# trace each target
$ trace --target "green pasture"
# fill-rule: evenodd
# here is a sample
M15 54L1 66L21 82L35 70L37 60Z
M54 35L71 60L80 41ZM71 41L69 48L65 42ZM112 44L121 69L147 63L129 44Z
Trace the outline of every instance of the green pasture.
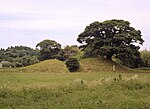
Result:
M150 109L150 74L148 70L129 69L120 65L102 60L90 59L80 61L81 65L79 71L74 73L70 73L65 67L64 63L60 62L56 60L45 61L28 67L16 69L14 68L4 68L0 69L0 109ZM112 72L111 66L116 64L116 70Z

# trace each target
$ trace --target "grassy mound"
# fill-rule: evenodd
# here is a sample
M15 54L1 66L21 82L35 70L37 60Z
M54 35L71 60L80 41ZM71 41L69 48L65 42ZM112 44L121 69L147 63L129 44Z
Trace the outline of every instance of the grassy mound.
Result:
M87 58L80 61L80 70L78 71L83 72L112 72L113 70L113 65L115 65L115 71L117 72L119 71L124 72L129 71L129 68L126 67L122 65L116 63L112 61L106 59L92 58Z
M65 63L61 61L54 59L50 59L52 60L46 60L36 64L26 67L20 69L21 71L26 72L45 72L60 73L64 73L69 72L67 68L66 67Z
M80 61L80 67L79 72L112 72L113 70L113 65L115 65L115 72L129 72L130 70L130 69L122 65L116 63L112 61L106 59L94 58L87 58ZM51 60L42 61L42 62L26 67L20 69L20 71L25 72L43 72L60 73L64 73L69 72L67 68L66 67L65 63L61 61L55 59L51 59Z

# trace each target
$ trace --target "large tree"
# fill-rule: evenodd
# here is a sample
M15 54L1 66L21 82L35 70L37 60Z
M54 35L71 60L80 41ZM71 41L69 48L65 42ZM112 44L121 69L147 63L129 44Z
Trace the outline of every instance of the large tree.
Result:
M42 60L52 59L56 57L60 51L61 49L61 45L55 41L53 40L43 40L43 41L37 44L36 47L40 47L40 55L39 59Z
M140 58L140 52L138 51L140 47L139 46L141 43L142 45L144 41L141 37L141 31L134 28L129 25L131 24L127 21L122 20L118 20L114 19L115 20L108 20L103 22L99 22L97 21L92 23L88 26L85 28L84 32L83 32L78 36L77 41L82 44L81 49L82 47L85 52L85 54L88 58L89 57L101 56L111 60L114 55L123 62L123 61L128 60L129 64L131 62L129 61L135 62L139 60ZM122 64L126 64L128 63L124 63ZM131 67L135 67L137 66L133 66ZM129 60L130 59L132 60Z

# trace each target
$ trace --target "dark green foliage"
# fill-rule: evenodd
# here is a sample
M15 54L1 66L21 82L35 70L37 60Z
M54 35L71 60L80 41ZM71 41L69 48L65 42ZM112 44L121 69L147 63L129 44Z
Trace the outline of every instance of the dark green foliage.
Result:
M29 47L23 46L17 46L13 47L9 47L5 50L6 49L0 49L0 61L7 61L13 63L15 67L20 67L29 65L39 62L38 58L37 58L39 54L39 50L37 49L35 50Z
M53 40L43 40L43 41L37 44L36 47L40 47L40 53L39 60L44 61L42 60L52 59L56 58L58 53L59 53L61 49L61 45L55 41Z
M16 62L15 65L15 67L23 67L23 64L19 62Z
M79 59L81 58L82 52L78 47L79 46L73 45L71 46L67 45L66 47L59 52L59 55L62 61L64 61L70 58L75 57Z
M66 65L70 72L74 72L78 70L80 65L77 59L75 58L69 58L66 63Z
M17 61L21 63L22 63L23 67L24 66L32 65L39 62L38 58L35 56L25 56L21 58Z
M108 21L101 22L97 22L97 21L92 23L88 26L85 28L84 32L80 33L77 39L78 42L84 44L80 47L85 51L85 57L100 57L98 56L104 57L110 60L112 59L112 56L114 56L123 62L121 63L129 67L138 67L139 62L141 59L139 49L140 47L133 44L141 44L145 41L141 38L141 34L140 30L137 30L130 26L130 24L128 21L120 20L106 20Z
M150 67L150 51L146 50L142 50L144 51L141 51L141 55L143 62L143 66L141 67Z

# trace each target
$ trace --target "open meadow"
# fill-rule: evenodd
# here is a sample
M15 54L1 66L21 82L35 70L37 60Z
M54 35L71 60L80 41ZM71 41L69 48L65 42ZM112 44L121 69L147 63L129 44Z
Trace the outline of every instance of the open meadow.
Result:
M150 73L139 73L134 72L130 73L126 72L127 73L115 72L87 72L89 73L81 72L72 73L66 72L57 73L49 72L23 72L17 69L9 69L0 69L0 109L150 109Z

